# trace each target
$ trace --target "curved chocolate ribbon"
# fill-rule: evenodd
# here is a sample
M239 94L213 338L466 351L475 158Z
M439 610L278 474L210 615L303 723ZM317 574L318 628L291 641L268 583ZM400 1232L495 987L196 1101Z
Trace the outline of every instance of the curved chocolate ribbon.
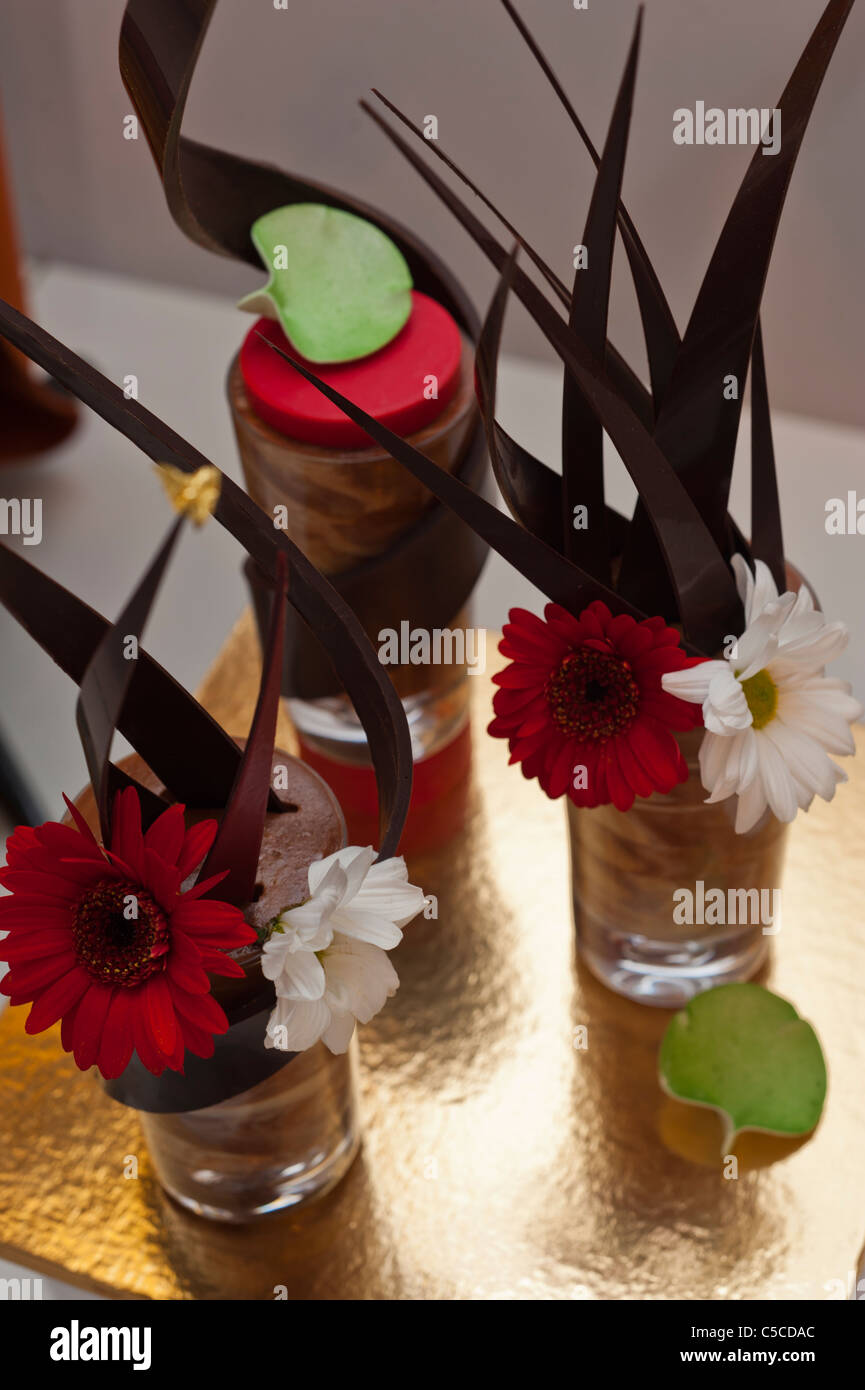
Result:
M676 604L687 636L698 649L712 655L718 646L718 635L741 630L741 604L727 563L683 486L651 435L652 424L645 425L610 375L567 325L532 280L516 265L511 276L515 292L559 356L614 443L645 504L676 598ZM398 133L364 102L360 103L366 111L458 219L501 274L508 273L509 255L471 210ZM405 117L400 118L426 146L422 132Z
M116 726L175 799L191 807L204 808L226 804L242 755L237 745L189 693L141 648L134 675ZM0 543L0 601L25 630L79 687L88 665L112 624L65 588L29 563L19 552ZM272 793L270 810L279 811L279 799Z
M625 243L638 296L649 357L657 424L649 427L658 450L654 459L681 476L701 522L670 486L663 466L654 481L643 471L643 441L627 416L629 392L611 369L608 341L599 355L593 323L577 322L572 311L569 357L558 315L535 287L517 272L513 277L516 291L564 362L571 380L614 441L641 494L616 578L619 594L653 612L669 612L675 604L690 637L712 654L724 635L741 627L741 609L718 562L746 545L726 508L744 384L753 347L758 420L752 435L754 522L760 545L770 551L773 572L782 573L780 520L767 411L760 415L762 349L758 336L761 293L789 181L816 96L854 0L829 0L781 98L782 142L767 170L763 151L756 150L718 243L682 342L661 286L620 198L610 202L613 158L598 155L557 78L510 1L501 0L561 100L598 169L592 208L607 225L615 214ZM492 421L486 422L510 471L508 501L516 515L531 516L538 535L555 544L546 508L555 500L552 479ZM506 258L502 248L458 198L366 103L361 103L502 272ZM596 458L596 441L577 429L577 449L567 448L564 467L579 476L585 449ZM623 146L624 82L607 142ZM473 189L506 227L512 225L435 145L432 151ZM733 370L740 388L736 402L723 402L722 377ZM532 251L531 256L562 301L561 287ZM423 133L384 97L388 108L419 138ZM574 341L591 360L577 363ZM577 493L566 486L566 513ZM601 509L598 488L594 490L595 512ZM610 394L598 392L599 383L613 388ZM594 292L604 293L603 275Z
M380 858L395 854L407 813L412 773L411 744L403 708L355 614L303 554L238 485L220 471L221 491L214 515L269 575L275 575L279 550L286 552L290 569L289 601L325 647L343 687L349 690L367 736L378 781L381 835ZM0 301L0 335L22 350L156 462L169 462L189 474L213 463L137 401L126 398L120 388L22 314Z
M664 398L681 341L672 312L657 275L627 208L619 200L617 212L619 226L628 259L639 307L647 352L653 399L658 402ZM572 123L596 168L600 170L601 158L563 86L530 31L510 0L500 0L548 81ZM642 5L638 13L642 16Z
M381 836L379 858L395 855L407 813L412 779L411 742L404 709L352 610L303 555L239 487L223 474L215 516L276 583L286 562L290 574L288 600L326 648L342 685L349 690L367 737L378 783ZM267 1008L272 1007L272 992L254 962L241 989L225 1006L232 1028L216 1042L215 1056L206 1062L190 1057L185 1075L167 1073L156 1079L134 1058L122 1076L106 1086L112 1096L137 1109L186 1111L216 1103L253 1086L291 1059L290 1055L262 1047ZM0 300L0 336L25 353L156 462L168 462L191 474L210 462L160 420L30 320ZM194 714L194 703L157 665L141 654L117 723L124 732L135 731L135 746L155 770L171 761L176 750L187 778L193 778L195 765L212 749L221 770L221 795L209 804L224 805L232 793L223 780L230 762L218 727ZM61 666L80 681L110 625L11 551L0 548L0 595L16 613ZM143 691L166 693L186 732L194 737L193 749L177 749L178 731L166 729L166 706L143 700ZM232 788L244 766L235 746L231 758ZM270 718L275 707L275 683L271 682L266 695ZM23 575L28 577L24 595L15 591ZM213 766L202 770L202 776L215 775ZM169 768L168 785L178 785Z
M249 234L253 222L268 210L294 203L312 201L349 211L377 225L398 245L409 265L416 287L445 306L471 340L476 343L480 322L460 283L423 241L383 212L326 185L190 140L180 132L194 70L217 0L128 0L121 28L119 53L121 73L159 171L168 207L176 223L187 236L206 249L261 267ZM434 501L425 516L384 553L330 579L369 636L393 623L393 603L382 609L381 594L400 594L400 611L415 627L438 627L454 619L476 584L487 553L460 520ZM288 616L284 693L309 698L333 694L341 688L311 635ZM461 474L471 486L480 486L486 466L483 431L474 431ZM253 588L257 611L267 597Z
M782 526L775 460L761 324L758 317L752 356L751 391L751 502L752 530L751 547L754 559L761 559L767 564L780 593L787 588Z
M633 102L642 20L641 8L599 166L582 241L587 251L590 273L576 270L568 323L573 334L581 339L598 361L606 365L607 332L614 249L623 176ZM563 390L562 430L563 508L563 551L573 559L579 551L587 568L609 584L611 576L611 555L605 520L605 502L602 425L571 373L566 371ZM586 507L588 526L579 532L574 529L576 507Z
M726 540L728 498L745 386L768 268L791 177L820 87L854 0L829 0L778 102L781 124L781 143L778 152L769 157L757 146L718 240L695 303L677 358L668 390L660 403L655 438L686 486L715 540L722 546ZM645 507L637 507L620 578L622 593L641 594L649 604L664 604L669 592ZM726 376L736 377L738 388L736 399L725 399L723 385Z

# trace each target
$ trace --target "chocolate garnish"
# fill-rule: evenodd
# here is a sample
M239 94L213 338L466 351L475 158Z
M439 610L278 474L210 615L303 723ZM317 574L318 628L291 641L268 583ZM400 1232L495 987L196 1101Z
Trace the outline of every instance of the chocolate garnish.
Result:
M630 215L621 201L618 210L618 220L637 296L647 350L654 401L663 400L670 379L680 343L680 335L660 282ZM574 126L595 165L599 169L601 158L560 81L534 38L510 0L500 0L540 67Z
M128 0L121 26L119 56L121 76L148 141L173 219L191 240L211 251L241 260L260 270L260 263L250 238L250 226L261 214L295 202L316 202L350 211L376 224L396 242L408 261L416 288L442 302L474 340L477 335L477 318L464 290L434 253L412 233L379 210L322 183L190 140L181 134L185 106L198 58L217 0Z
M599 362L605 363L610 290L617 220L632 109L642 21L642 8L637 15L635 30L594 186L583 239L588 258L588 267L576 270L569 317L570 328ZM575 559L578 551L586 567L609 585L611 572L609 539L606 531L602 425L570 372L566 371L563 392L562 439L564 553ZM577 506L586 507L588 525L578 532L574 525Z
M291 577L289 600L325 647L340 680L349 691L368 740L379 789L381 839L380 858L395 855L408 809L412 769L411 742L404 710L357 618L330 584L281 531L275 529L270 518L227 476L221 473L221 493L213 516L233 535L269 576L275 574L278 551L287 553ZM171 463L189 473L211 462L135 400L129 399L110 381L23 315L0 301L0 334L25 352L155 461Z
M383 212L326 185L189 140L180 134L186 99L216 0L187 0L181 8L171 0L130 0L125 10L120 39L120 71L153 154L171 215L189 238L211 251L236 258L260 269L249 228L259 215L286 204L312 201L343 209L368 219L389 235L406 257L416 288L442 303L474 343L480 329L475 311L459 282L426 244ZM448 623L465 604L478 579L487 553L462 522L436 503L390 550L338 575L332 584L369 634L380 630L379 594L403 595L403 614L414 626L435 627ZM342 686L310 634L290 610L287 625L285 693L309 699L337 692ZM478 487L485 464L482 432L475 431L464 466L464 476ZM434 586L424 577L435 575Z
M111 817L112 801L108 776L111 745L135 670L136 657L128 655L123 648L130 637L138 644L184 521L178 518L140 582L136 586L116 622L105 632L82 675L76 707L76 722L96 800L103 843L111 845Z
M304 365L283 351L277 344L265 339L270 347L360 426L443 502L466 520L483 540L517 568L550 599L576 612L596 598L613 605L616 611L630 613L638 622L647 615L621 599L612 590L501 512L455 477L318 378Z
M225 805L242 755L236 744L185 689L142 649L134 666L134 675L117 726L176 799L196 808ZM112 625L64 587L31 565L19 552L0 543L0 600L17 621L78 686L91 659ZM274 793L270 809L278 811L280 802Z
M648 508L676 594L677 606L687 637L701 650L714 652L718 634L739 629L741 604L727 564L682 485L647 430L606 373L567 326L538 289L518 266L513 271L514 290L577 382L616 447ZM366 104L361 104L454 214L501 273L507 263L507 253L473 213L413 149Z
M496 206L483 191L447 153L437 139L430 143L430 150L489 210L520 245L566 308L570 306L571 294L564 282L532 246L518 229ZM370 90L382 104L413 131L417 129L379 89L374 87Z
M276 586L268 636L263 655L263 667L257 703L238 773L215 840L200 874L203 880L227 870L227 876L212 891L221 899L241 906L252 901L270 790L281 684L288 564L286 555L278 554L276 564Z
M717 543L724 545L730 483L748 366L767 271L789 183L810 116L830 60L854 0L829 0L778 102L782 137L778 152L767 158L759 145L754 152L712 256L687 327L668 391L660 405L656 435L657 442L681 477ZM648 603L664 602L665 583L644 508L638 506L620 577L622 592L644 595ZM737 399L724 399L723 378L733 375L738 383Z
M475 360L476 390L487 434L488 448L496 481L510 512L521 525L553 549L563 553L562 516L562 477L532 455L507 433L496 419L497 369L505 307L515 252L514 248L495 292L482 328ZM630 523L612 508L605 506L605 524L612 556L619 556Z
M562 477L535 458L512 438L496 420L497 370L505 309L516 252L515 246L506 264L483 324L475 358L475 387L487 436L487 444L495 479L512 515L533 534L557 551L562 551Z
M754 558L763 560L768 566L780 594L787 588L782 527L761 324L758 317L752 356L751 391L751 550Z
M532 250L506 217L462 170L441 149L438 142L428 142L419 127L375 87L371 91L381 103L417 137L423 140L425 146L450 169L476 194L496 217L517 239L537 265L542 266L541 258ZM642 422L650 429L654 422L654 410L651 397L637 375L613 345L607 343L607 373ZM542 272L565 307L569 307L571 296L562 283L545 265ZM387 125L366 101L360 100L360 106L408 156L408 148L398 141ZM475 218L474 229L469 232L477 240L476 230L483 231L482 225ZM417 168L423 174L422 166L418 163ZM440 193L440 186L436 183L435 188ZM482 245L488 256L489 251Z

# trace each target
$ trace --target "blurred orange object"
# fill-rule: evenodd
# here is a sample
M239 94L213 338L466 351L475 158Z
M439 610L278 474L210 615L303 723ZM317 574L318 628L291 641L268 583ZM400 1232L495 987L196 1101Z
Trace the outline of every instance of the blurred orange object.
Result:
M38 379L31 364L15 349L3 340L0 344L0 463L18 460L54 447L72 431L77 417L77 403L46 379ZM4 155L3 132L0 124L0 299L25 312L24 294L13 214L10 181Z

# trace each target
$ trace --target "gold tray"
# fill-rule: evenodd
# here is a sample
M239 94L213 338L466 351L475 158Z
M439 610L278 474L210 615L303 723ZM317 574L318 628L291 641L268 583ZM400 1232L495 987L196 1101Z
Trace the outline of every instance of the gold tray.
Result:
M22 1032L26 1009L7 1010L0 1022L0 1256L114 1297L264 1299L284 1296L307 1299L822 1299L846 1295L865 1232L865 1024L865 939L860 914L865 892L861 831L865 810L865 766L849 761L850 781L830 807L820 802L793 827L784 887L784 920L768 980L817 1026L827 1056L831 1083L824 1117L813 1138L793 1143L756 1135L740 1139L738 1180L724 1179L718 1158L718 1117L664 1098L655 1079L656 1051L670 1014L621 1000L575 966L564 810L506 765L506 745L483 736L491 695L489 678L474 678L475 765L469 826L445 852L412 861L412 879L439 898L439 919L414 923L396 954L402 988L379 1017L361 1032L366 1140L360 1157L337 1191L305 1209L237 1229L206 1222L175 1207L154 1182L135 1115L112 1101L61 1052L55 1031L30 1039ZM252 710L258 654L249 615L236 627L201 692L207 706L232 732L246 732ZM588 1027L588 1049L574 1050L574 1028Z

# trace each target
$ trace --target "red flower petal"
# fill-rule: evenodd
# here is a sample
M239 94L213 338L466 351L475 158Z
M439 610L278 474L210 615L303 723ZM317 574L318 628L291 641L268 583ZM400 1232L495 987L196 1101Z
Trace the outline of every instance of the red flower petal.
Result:
M111 987L93 982L78 1003L72 1033L72 1048L76 1064L82 1070L87 1070L94 1065L99 1054L102 1036L113 995L123 991L116 991Z
M70 928L73 920L71 905L61 906L54 900L35 898L30 895L15 895L0 899L0 930L36 932L40 930Z
M140 804L135 787L126 787L115 796L112 813L111 851L128 865L136 876L143 880L145 871L144 860L144 843L142 834Z
M177 802L158 816L145 833L144 838L144 847L169 864L176 865L184 843L185 837L184 807Z
M70 945L72 939L68 930L54 929L55 930L15 931L5 940L0 941L0 961L6 961L10 963L39 959L66 950Z
M207 893L214 887L228 876L229 870L225 870L204 880L199 881L191 888L183 894L184 901L192 900L200 897Z
M619 811L626 812L632 805L635 798L635 791L633 787L625 776L617 757L617 746L615 742L610 742L603 751L603 759L604 771L607 786L612 802Z
M213 1055L215 1048L215 1040L213 1034L199 1027L184 1017L181 1024L184 1042L189 1051L202 1058L208 1058Z
M75 1019L77 1014L78 1004L76 1003L64 1013L61 1023L61 1045L64 1052L69 1053L72 1051L73 1041L72 1043Z
M72 818L80 834L84 840L96 845L97 841L85 818L75 804L64 794L63 799Z
M82 890L88 884L55 874L50 874L21 869L8 869L0 871L0 884L14 894L35 894L58 907L73 903L80 897Z
M101 1035L98 1059L99 1070L105 1079L117 1078L128 1064L132 1054L134 1043L133 1021L135 1004L133 990L117 989L113 993L107 1017Z
M43 990L76 965L76 956L67 943L67 949L48 958L13 963L3 981L3 989L16 994L33 993Z
M171 995L178 1013L199 1027L217 1034L225 1033L228 1028L228 1021L223 1010L211 994L194 996L173 983L169 982Z
M182 881L205 859L215 839L219 823L213 819L208 819L191 826L186 834L177 865Z
M209 991L210 985L207 974L202 966L200 953L190 940L181 931L174 931L172 938L172 944L166 967L170 979L191 993L203 993Z
M681 755L673 735L647 718L639 722L631 732L629 742L634 754L651 779L656 789L662 792L669 792L678 783Z
M25 1024L25 1030L29 1035L43 1031L58 1021L79 999L91 983L90 977L84 969L76 965L47 988L33 1004Z
M177 1027L171 992L164 975L156 975L147 980L141 987L143 998L143 1015L148 1033L158 1050L165 1056L170 1058L174 1052L177 1040Z
M180 872L174 865L169 865L148 848L143 853L145 868L143 880L148 889L167 913L173 912L182 880Z
M202 947L200 951L200 961L202 966L208 973L226 977L241 978L245 977L245 972L241 964L219 950L206 947Z
M152 1039L142 1010L133 1010L131 1016L134 1042L135 1048L142 1063L153 1075L160 1076L167 1067L167 1060L156 1046Z

